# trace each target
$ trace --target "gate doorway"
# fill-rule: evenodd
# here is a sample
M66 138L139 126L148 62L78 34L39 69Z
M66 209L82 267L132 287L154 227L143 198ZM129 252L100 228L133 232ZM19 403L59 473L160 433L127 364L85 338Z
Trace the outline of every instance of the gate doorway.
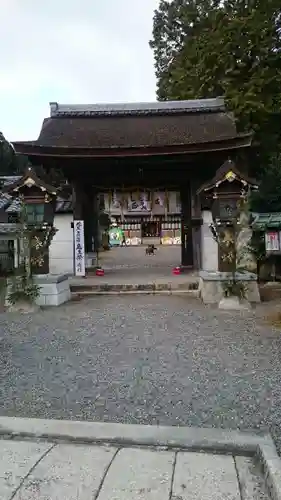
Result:
M86 242L91 243L91 249L96 251L98 245L99 253L99 264L105 271L106 275L118 275L121 279L125 275L133 281L136 275L146 274L147 280L149 280L149 274L170 277L174 267L180 266L182 262L182 221L180 192L177 187L160 191L147 184L145 188L140 186L135 192L126 187L97 193L97 205L99 209L98 221L99 225L96 232L98 244L96 245L91 242L87 233L91 231L92 225L90 220L85 225L85 241L86 253L90 252ZM106 215L109 226L107 230L109 237L105 240L106 230L100 222L106 219L100 215ZM157 249L151 254L146 252L147 248L152 245ZM89 218L89 211L84 211L84 217ZM94 215L92 211L92 220Z
M121 271L134 273L136 271L138 274L145 273L147 269L159 273L171 274L172 269L177 265L179 265L181 256L181 247L174 245L167 246L161 245L155 245L156 249L154 255L146 255L146 246L140 245L141 246L114 247L109 251L102 252L99 256L100 262L103 268L110 273L115 273L119 270Z
M99 265L104 269L104 276L100 277L96 276L95 268L87 269L86 274L87 278L93 278L92 282L97 284L120 285L148 285L153 283L164 284L183 282L189 281L189 276L197 276L197 271L191 270L178 276L173 276L173 268L180 265L181 257L181 245L156 245L156 250L154 255L147 255L145 245L134 246L114 247L107 251L101 252L99 256Z

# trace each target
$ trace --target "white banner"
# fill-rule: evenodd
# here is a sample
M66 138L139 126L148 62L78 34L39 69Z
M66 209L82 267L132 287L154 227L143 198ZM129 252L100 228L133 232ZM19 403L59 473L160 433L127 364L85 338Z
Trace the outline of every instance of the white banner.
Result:
M117 191L114 191L112 201L112 208L118 209L121 208L121 199L120 201L121 194L116 192Z
M265 237L265 244L266 250L267 252L276 251L280 251L279 236L278 232L273 231L271 232L266 232Z
M162 207L164 207L164 196L165 196L164 192L155 192L154 195L154 205Z
M74 258L75 272L75 276L85 276L85 259L84 236L84 220L75 220L74 223Z
M148 200L148 197L146 193L141 193L138 197L136 193L134 194L133 192L132 196L129 196L128 201L128 212L150 212L151 210L151 201Z

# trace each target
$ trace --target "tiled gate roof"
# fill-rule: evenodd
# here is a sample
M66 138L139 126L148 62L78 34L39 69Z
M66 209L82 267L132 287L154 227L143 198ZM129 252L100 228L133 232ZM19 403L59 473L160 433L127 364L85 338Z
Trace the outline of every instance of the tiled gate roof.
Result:
M273 213L253 213L253 221L252 225L254 229L264 231L262 230L269 229L281 229L281 212L277 212Z

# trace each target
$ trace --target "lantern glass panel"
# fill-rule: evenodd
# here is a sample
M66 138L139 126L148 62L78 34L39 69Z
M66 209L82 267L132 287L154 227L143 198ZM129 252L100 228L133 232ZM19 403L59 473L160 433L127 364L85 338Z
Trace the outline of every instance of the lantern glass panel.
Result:
M32 224L37 223L42 223L44 220L44 204L27 204L26 207L27 222Z
M235 218L238 214L237 201L232 199L225 199L223 200L221 199L216 201L218 201L218 210L217 210L219 218L227 220Z

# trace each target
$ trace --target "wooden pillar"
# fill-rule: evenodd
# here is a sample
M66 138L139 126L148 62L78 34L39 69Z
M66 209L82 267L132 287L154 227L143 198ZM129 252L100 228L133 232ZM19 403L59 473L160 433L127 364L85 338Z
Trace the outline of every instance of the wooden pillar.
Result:
M191 201L191 189L190 182L184 184L180 190L181 202L181 266L186 267L193 268L194 264L193 245L193 233L192 224Z
M203 222L202 218L201 203L200 198L196 194L197 190L203 182L196 178L191 180L190 186L191 198L191 213L192 217L193 251L193 269L197 270L201 269L202 264L201 247L201 241L202 233L201 229Z
M99 203L98 194L96 190L90 185L84 185L75 188L76 192L76 206L75 219L80 219L84 220L85 251L87 253L95 252L98 251L100 245L99 238Z
M76 220L83 220L83 206L85 198L85 193L83 187L80 182L74 181L72 183L73 209L73 219Z
M83 210L82 210L84 222L85 240L85 253L93 253L93 221L92 198L92 188L88 186L84 186L84 197Z
M93 241L94 252L98 252L100 248L101 242L100 243L99 224L99 213L100 215L99 206L99 198L98 193L94 188L92 191L92 197L91 201L92 209L92 231L93 237L94 243Z

